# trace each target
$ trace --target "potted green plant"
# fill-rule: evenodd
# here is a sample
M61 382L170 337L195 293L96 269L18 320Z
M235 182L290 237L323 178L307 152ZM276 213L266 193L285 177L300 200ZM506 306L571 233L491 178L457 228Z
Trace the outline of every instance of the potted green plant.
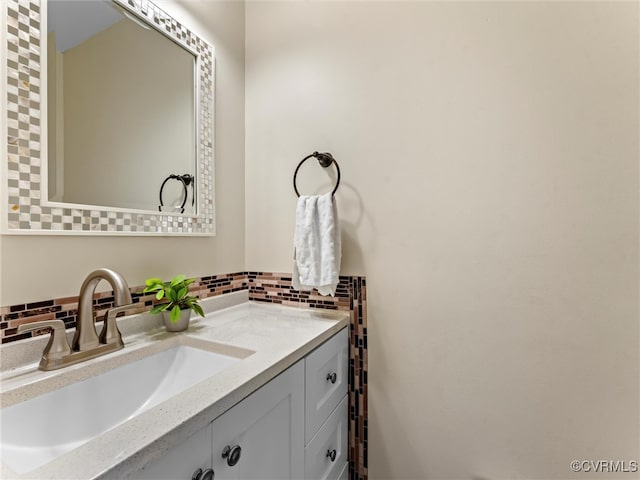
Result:
M162 313L167 330L175 332L185 330L188 326L192 310L204 318L205 315L203 309L198 303L198 298L194 296L189 295L189 286L196 280L192 278L187 279L183 274L175 276L171 281L165 282L158 278L150 278L146 280L146 286L143 291L145 293L151 293L155 292L155 299L160 300L166 299L167 303L158 304L151 309L150 313L155 314Z

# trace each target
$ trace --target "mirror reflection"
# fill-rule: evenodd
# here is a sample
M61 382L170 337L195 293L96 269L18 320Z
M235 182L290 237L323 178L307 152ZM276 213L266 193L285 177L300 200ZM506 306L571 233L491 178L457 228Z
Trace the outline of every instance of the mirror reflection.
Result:
M162 202L162 210L195 214L196 178L196 159L195 56L111 1L48 1L47 87L48 95L48 199L55 202L156 211Z

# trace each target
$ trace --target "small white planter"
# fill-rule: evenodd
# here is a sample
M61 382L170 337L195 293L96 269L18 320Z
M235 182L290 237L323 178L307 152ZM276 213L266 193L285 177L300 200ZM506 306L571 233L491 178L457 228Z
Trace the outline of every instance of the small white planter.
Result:
M188 328L192 310L189 308L181 310L181 316L176 323L172 322L170 318L170 311L163 311L162 314L165 326L167 331L174 332L178 332L186 330Z

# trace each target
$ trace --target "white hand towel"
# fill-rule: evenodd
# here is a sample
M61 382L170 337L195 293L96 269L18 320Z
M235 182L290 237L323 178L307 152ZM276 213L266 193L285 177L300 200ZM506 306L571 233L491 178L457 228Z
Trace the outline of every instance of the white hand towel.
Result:
M332 194L328 193L320 196L299 196L296 211L296 222L294 236L294 256L292 284L296 290L310 290L314 288L322 295L328 295L335 296L336 288L339 282L339 275L341 260L341 240L336 203Z

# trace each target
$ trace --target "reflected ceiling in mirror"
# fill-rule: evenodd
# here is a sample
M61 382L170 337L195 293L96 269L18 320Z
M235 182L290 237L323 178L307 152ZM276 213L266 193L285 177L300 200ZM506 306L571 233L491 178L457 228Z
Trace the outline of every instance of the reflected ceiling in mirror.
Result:
M183 102L181 111L181 128L154 124L154 110L119 132L117 123L93 130L115 129L108 140L102 140L101 150L109 150L99 163L91 166L99 170L75 174L82 185L90 177L97 177L99 183L89 189L94 193L101 187L118 191L118 197L125 197L125 179L138 186L133 192L141 191L141 181L156 174L152 202L114 204L110 201L82 198L67 200L65 191L73 190L66 177L70 170L66 141L69 136L66 113L60 129L55 121L53 157L63 158L62 166L56 165L49 176L47 168L47 138L46 91L48 72L57 78L58 73L46 69L47 62L44 54L54 41L50 36L40 37L41 26L47 29L45 17L49 5L36 1L7 0L6 44L6 95L4 103L7 121L8 152L3 179L6 193L2 198L2 232L7 233L49 233L169 235L178 234L210 235L215 233L213 194L213 47L149 1L131 0L113 0L118 8L105 4L120 19L105 26L85 29L98 35L80 33L78 37L53 33L59 52L71 51L121 24L130 31L159 37L186 58L184 71L191 72L180 81L191 86L189 106ZM183 146L172 155L187 160L179 165L174 157L171 169L161 170L157 152L171 148L161 142L168 129L192 132L169 141ZM84 123L76 121L72 130L86 133L87 124L102 125L102 117L117 117L122 124L137 112L108 110L92 102L93 113ZM107 84L121 90L130 88L139 83L143 84L139 94L156 89L157 78L143 80L121 73L113 76ZM144 103L157 109L175 100L166 90L163 95ZM166 178L170 178L164 190L164 203L172 212L157 212L160 186ZM102 89L96 90L81 103L91 102L107 90L103 82ZM86 57L98 68L104 57L93 54ZM129 39L125 48L132 51L139 41ZM77 82L73 96L87 83L99 80ZM185 203L183 213L171 207ZM124 158L124 150L134 151L135 155ZM89 153L79 155L85 159L82 163L89 164ZM128 166L128 172L119 169L118 162ZM56 94L53 110L61 104ZM183 188L188 189L189 199L185 201ZM109 103L118 103L119 98L111 97ZM62 80L57 88L67 89ZM73 108L62 104L61 111ZM113 67L101 75L106 77ZM148 141L136 143L137 138ZM85 3L74 1L71 5ZM138 63L146 62L144 56ZM194 181L183 182L188 177Z
M193 198L194 182L186 185L174 178L178 175L195 175L196 164L195 89L195 58L192 53L138 19L110 0L50 0L47 15L48 199L57 202L157 211L162 202L164 211L196 213ZM159 195L161 186L166 178L173 180L165 185L160 203Z

